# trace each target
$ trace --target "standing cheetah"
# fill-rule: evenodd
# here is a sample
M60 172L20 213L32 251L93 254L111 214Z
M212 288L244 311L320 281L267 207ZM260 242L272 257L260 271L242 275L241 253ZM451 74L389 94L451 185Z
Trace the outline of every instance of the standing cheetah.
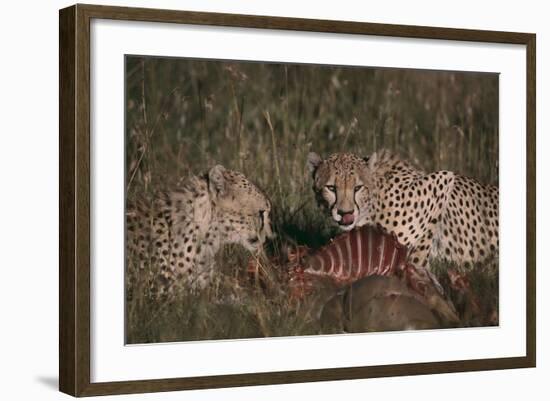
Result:
M210 281L215 270L214 257L223 244L234 243L240 244L252 252L257 251L272 234L270 219L271 204L267 197L242 174L217 165L206 174L200 177L192 176L180 187L169 192L161 192L152 203L138 202L133 205L128 205L126 216L127 238L127 257L137 257L140 267L157 265L160 269L157 280L156 290L161 293L171 292L176 285L193 290L204 288Z
M308 164L314 180L313 188L319 204L326 208L335 223L343 230L347 231L363 225L378 225L396 236L399 242L411 249L409 259L416 267L425 268L430 257L441 257L467 267L498 253L498 187L483 185L473 179L448 171L424 173L384 149L364 159L349 153L336 153L324 160L315 153L308 154Z

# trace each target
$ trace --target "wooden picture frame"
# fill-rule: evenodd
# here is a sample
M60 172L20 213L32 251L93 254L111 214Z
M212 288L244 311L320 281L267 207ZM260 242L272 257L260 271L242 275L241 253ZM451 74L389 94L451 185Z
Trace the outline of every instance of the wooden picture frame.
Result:
M536 115L535 94L536 38L534 34L382 24L242 15L84 5L76 5L61 10L59 16L60 38L60 115L60 220L59 367L59 387L62 392L75 396L86 396L242 386L397 376L534 367L536 363L536 291L535 254L536 245L535 162L536 155L535 128ZM526 356L513 357L389 365L272 372L109 382L90 382L91 345L90 322L90 134L90 20L95 19L194 24L198 25L366 35L524 45L526 49L527 94L526 142L527 146L526 241Z

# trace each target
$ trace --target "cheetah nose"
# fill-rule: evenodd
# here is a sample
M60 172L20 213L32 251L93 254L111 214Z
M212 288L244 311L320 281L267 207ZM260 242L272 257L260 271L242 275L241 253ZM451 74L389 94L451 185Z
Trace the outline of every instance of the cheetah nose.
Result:
M354 218L353 211L349 212L346 212L338 211L338 213L341 217L340 224L345 225L349 225L353 223L354 222Z

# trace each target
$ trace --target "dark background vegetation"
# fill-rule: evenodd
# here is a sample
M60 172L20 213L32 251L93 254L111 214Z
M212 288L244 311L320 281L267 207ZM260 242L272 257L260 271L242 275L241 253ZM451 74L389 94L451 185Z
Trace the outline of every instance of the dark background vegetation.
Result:
M316 207L306 166L306 155L312 150L324 156L343 150L366 156L379 148L389 148L424 170L449 169L475 178L483 183L498 185L498 74L429 71L356 67L213 61L128 56L126 60L126 134L127 198L131 200L138 196L152 196L156 190L169 188L189 176L206 171L216 163L242 172L266 192L274 204L273 218L278 240L268 245L270 254L277 254L287 242L315 247L324 243L335 233L326 216ZM193 297L183 294L175 301L160 303L147 299L139 289L146 286L144 273L133 268L130 254L127 272L127 340L131 343L183 340L310 334L317 334L313 307L289 301L284 284L274 279L261 285L246 282L247 254L236 247L226 247L219 259L221 271L229 278L221 286L237 287L246 294L246 302L233 305L215 302L220 293L212 290ZM485 275L477 270L475 287L483 288L484 303L495 306L498 299L498 269L488 269ZM265 263L266 274L279 268Z

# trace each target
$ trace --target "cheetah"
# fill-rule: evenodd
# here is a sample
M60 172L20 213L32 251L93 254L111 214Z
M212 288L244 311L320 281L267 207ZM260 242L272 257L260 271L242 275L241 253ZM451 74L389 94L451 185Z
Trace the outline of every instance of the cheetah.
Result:
M495 186L483 185L475 180L450 171L424 172L385 149L374 153L369 157L363 158L350 153L336 153L323 160L317 153L308 154L308 165L314 181L313 188L318 203L326 209L337 226L345 232L364 225L376 225L395 235L398 241L410 249L409 260L416 268L426 268L431 258L442 258L467 268L477 262L481 262L498 254L498 233L499 229L498 210L499 191Z
M204 289L211 281L215 271L214 256L224 244L234 243L239 244L251 252L257 252L268 238L273 236L270 219L271 203L265 194L241 173L227 169L220 165L215 165L208 173L201 176L192 176L174 190L161 192L149 203L141 201L128 205L126 216L127 240L127 256L137 257L139 267L157 265L160 270L153 281L155 295L170 294L175 287L184 288L193 291Z

